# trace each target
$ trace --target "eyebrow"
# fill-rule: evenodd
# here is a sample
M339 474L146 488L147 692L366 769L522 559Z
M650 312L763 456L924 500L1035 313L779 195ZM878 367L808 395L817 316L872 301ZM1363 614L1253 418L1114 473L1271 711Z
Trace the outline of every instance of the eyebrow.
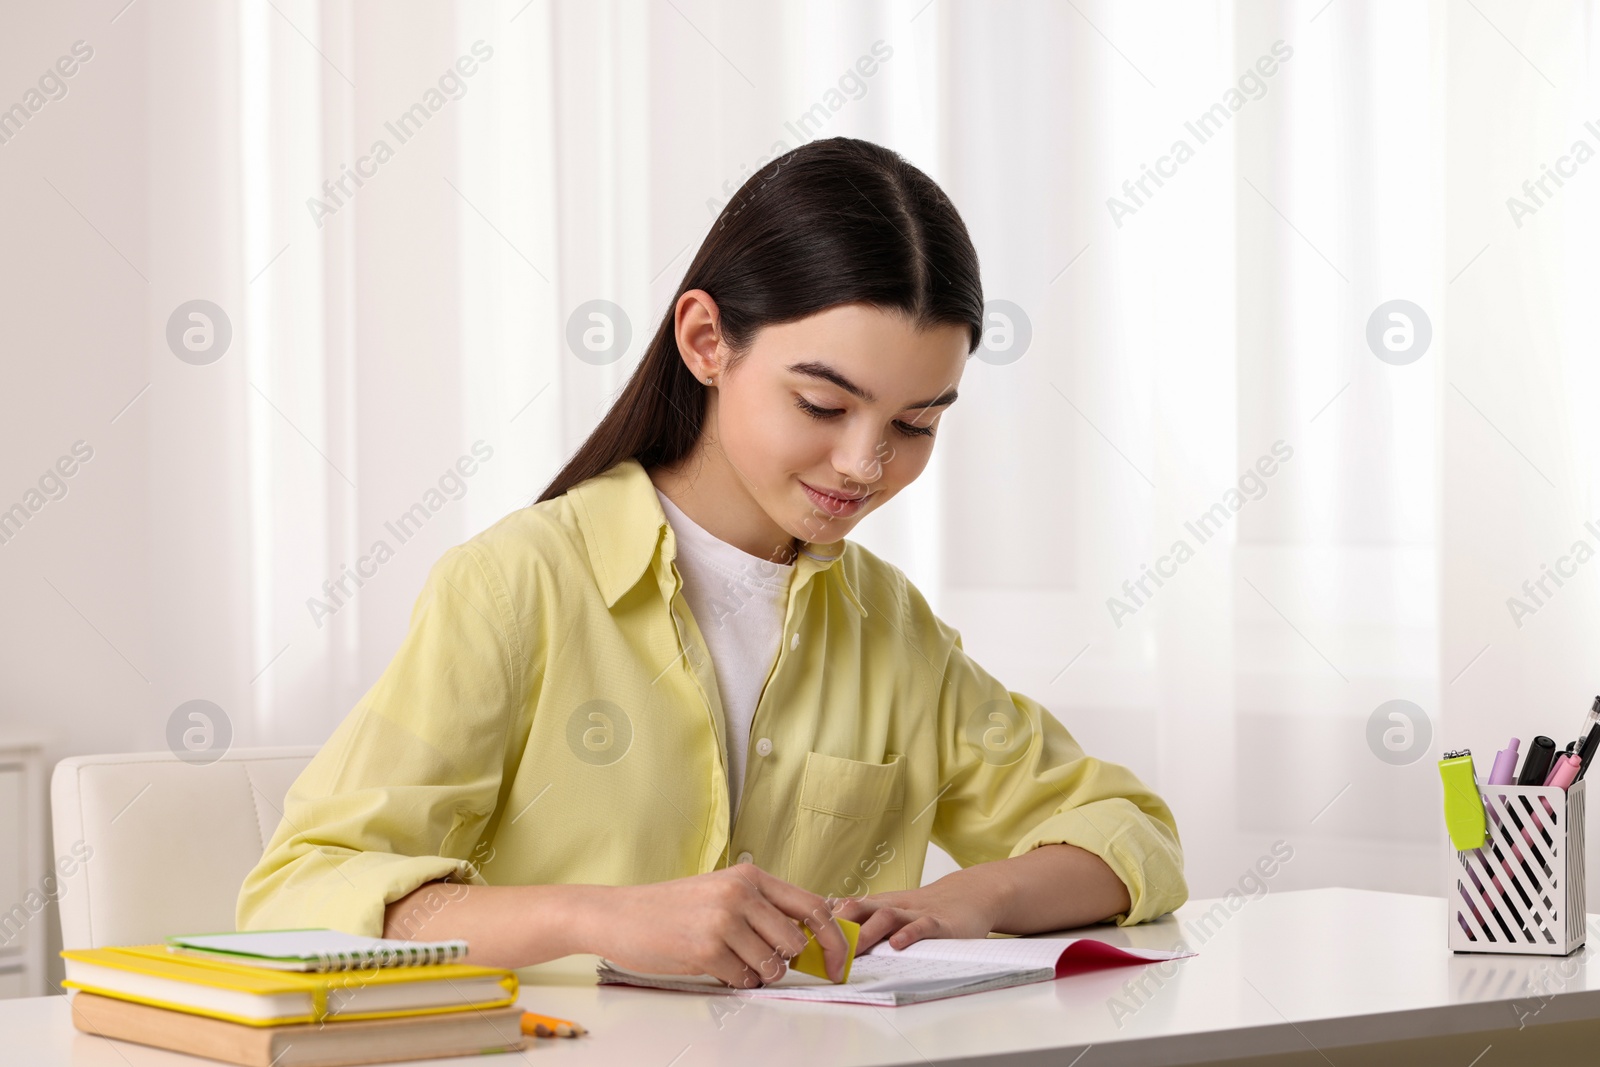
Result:
M868 403L875 403L877 398L870 392L852 382L833 368L820 362L808 361L787 366L787 370L800 375L830 382ZM957 389L951 388L935 398L903 405L905 409L917 408L922 409L947 405L953 403L958 397Z

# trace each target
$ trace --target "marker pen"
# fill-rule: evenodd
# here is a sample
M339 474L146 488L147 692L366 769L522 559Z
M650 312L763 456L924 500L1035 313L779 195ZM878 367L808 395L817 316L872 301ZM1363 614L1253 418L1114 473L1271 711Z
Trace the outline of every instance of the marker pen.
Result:
M1565 791L1576 778L1581 769L1581 761L1576 755L1568 753L1557 758L1544 785L1548 787L1557 787ZM1548 798L1540 796L1540 800L1548 816L1554 821L1555 812ZM1532 847L1531 838L1525 830L1524 836Z
M1577 752L1581 762L1577 777L1581 780L1597 748L1600 748L1600 723L1596 723L1588 732Z
M1567 754L1558 759L1545 785L1560 788L1564 790L1575 780L1581 765L1580 761L1576 755Z
M1600 696L1597 696L1591 707L1585 715L1578 734L1580 739L1586 737L1593 727L1600 724Z
M1540 734L1533 739L1516 784L1521 785L1542 785L1548 776L1555 753L1555 744L1552 738Z
M1487 784L1494 785L1507 785L1513 782L1520 743L1520 738L1512 737L1507 747L1499 751L1493 763ZM1596 740L1600 742L1600 735L1596 735Z
M1499 899L1498 906L1494 901L1470 864L1467 865L1467 872L1479 894L1479 898L1487 908L1489 912L1502 926L1506 925L1500 905L1504 906L1504 914L1509 915L1518 928L1524 928L1518 909L1514 907L1499 878L1494 866L1485 855L1485 850L1481 848L1473 851L1481 864L1489 871L1491 883ZM1503 864L1503 857L1499 857L1498 850L1494 851Z

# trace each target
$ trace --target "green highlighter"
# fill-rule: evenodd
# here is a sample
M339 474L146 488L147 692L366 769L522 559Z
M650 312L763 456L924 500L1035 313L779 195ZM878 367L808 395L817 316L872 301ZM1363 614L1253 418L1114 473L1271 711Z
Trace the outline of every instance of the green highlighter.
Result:
M805 928L807 943L804 949L789 962L789 967L797 971L824 979L828 978L823 950L810 929ZM846 959L841 981L847 981L855 954L860 930L859 924L838 917L836 921L844 934L849 948L849 955Z
M1444 812L1447 827L1454 849L1462 851L1480 848L1486 840L1486 818L1475 775L1470 749L1445 752L1439 766L1444 788Z

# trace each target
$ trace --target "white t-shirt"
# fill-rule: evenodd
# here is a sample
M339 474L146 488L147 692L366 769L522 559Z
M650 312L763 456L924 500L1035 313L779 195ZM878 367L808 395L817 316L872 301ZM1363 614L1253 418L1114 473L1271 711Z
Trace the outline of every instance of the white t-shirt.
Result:
M692 520L657 488L657 494L677 541L676 565L682 577L684 595L707 644L723 706L727 747L731 815L736 815L743 782L752 720L765 682L780 646L793 564L781 564L754 556L713 536Z

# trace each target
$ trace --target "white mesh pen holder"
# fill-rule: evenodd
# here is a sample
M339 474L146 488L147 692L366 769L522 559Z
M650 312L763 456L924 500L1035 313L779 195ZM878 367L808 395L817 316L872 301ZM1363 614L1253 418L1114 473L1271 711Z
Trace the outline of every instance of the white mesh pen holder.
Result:
M1456 862L1449 906L1449 947L1456 952L1567 955L1585 944L1586 886L1584 850L1584 782L1576 781L1564 790L1558 787L1478 784L1486 816L1487 836L1483 847L1455 852Z

